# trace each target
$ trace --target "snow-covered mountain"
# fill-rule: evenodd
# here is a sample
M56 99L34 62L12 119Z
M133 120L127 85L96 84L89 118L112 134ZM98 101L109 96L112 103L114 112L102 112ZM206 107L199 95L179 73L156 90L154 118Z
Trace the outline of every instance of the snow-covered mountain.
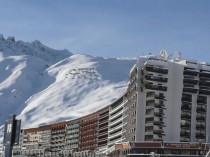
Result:
M42 124L52 123L57 121L66 120L88 114L101 108L109 104L121 95L126 89L130 70L136 61L135 59L123 59L111 58L95 57L87 55L77 54L73 54L66 50L54 50L37 41L31 42L15 41L14 37L9 37L6 41L1 34L0 37L0 132L0 136L2 136L3 125L9 114L14 113L22 120L22 127L35 127Z

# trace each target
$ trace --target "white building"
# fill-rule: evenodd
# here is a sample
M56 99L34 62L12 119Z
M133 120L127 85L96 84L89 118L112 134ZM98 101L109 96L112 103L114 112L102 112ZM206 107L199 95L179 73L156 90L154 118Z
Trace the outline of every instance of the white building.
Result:
M126 130L130 134L125 135L126 141L159 141L182 142L206 142L204 141L210 142L210 138L206 139L210 131L210 65L201 63L194 61L183 60L179 58L175 59L168 59L166 51L162 51L159 57L151 57L139 59L130 72L130 82L128 88L128 103L129 111L127 123L130 123L130 130Z

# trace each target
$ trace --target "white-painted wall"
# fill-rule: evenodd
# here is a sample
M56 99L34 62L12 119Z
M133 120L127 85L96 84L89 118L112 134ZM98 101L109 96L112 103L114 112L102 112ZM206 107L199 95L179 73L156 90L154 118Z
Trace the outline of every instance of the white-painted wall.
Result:
M176 61L172 61L149 60L145 59L139 59L136 66L138 70L137 83L137 94L138 92L137 101L137 112L136 117L137 115L136 126L136 141L144 141L145 131L145 124L146 98L146 94L147 90L141 91L141 85L142 87L141 78L142 78L141 69L145 64L154 65L160 65L164 67L168 68L168 74L163 76L168 78L168 82L164 86L168 86L167 92L162 92L166 97L165 105L167 110L164 110L165 116L166 117L164 120L166 127L163 129L166 135L163 139L164 141L175 142L180 142L180 136L181 126L180 128L181 120L181 108L182 102L181 100L183 92L183 81L184 77L183 72L185 66L193 68L200 70L202 66L199 63L195 64L187 63L186 60ZM191 131L191 142L196 142L196 115L197 99L198 93L192 95L192 100ZM209 123L210 117L210 96L207 96L208 98L207 106L206 129L208 136L208 142L210 142L210 121ZM206 66L201 69L210 70L210 66ZM199 85L195 85L195 88L199 88ZM199 76L194 77L199 80ZM153 83L156 84L156 82Z

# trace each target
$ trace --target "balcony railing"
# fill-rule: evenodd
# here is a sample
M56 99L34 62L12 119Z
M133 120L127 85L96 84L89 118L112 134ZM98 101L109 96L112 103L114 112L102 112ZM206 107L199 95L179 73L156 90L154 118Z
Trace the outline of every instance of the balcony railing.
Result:
M181 137L180 140L180 142L190 142L190 138L185 137Z
M164 78L159 76L155 76L147 75L145 76L146 80L157 81L158 82L162 82L166 83L168 80L168 78Z
M191 70L187 69L188 70L184 70L183 74L185 75L196 76L198 75L198 72L196 71Z
M181 115L181 119L191 119L191 114L189 113L182 113Z
M210 72L200 72L199 77L208 78L210 78Z
M196 110L197 112L206 113L206 108L204 107L198 106Z
M198 80L191 79L189 78L185 78L183 81L184 85L185 84L197 85L198 81Z
M192 88L188 88L184 87L183 90L183 92L192 93L197 93L198 89Z
M145 84L145 88L147 89L156 90L163 91L167 91L167 87L163 86L154 85L150 84Z
M210 95L210 90L199 89L199 94L208 95Z
M185 137L189 138L190 137L190 133L188 132L182 132L180 133L181 137Z
M165 96L163 95L155 95L155 99L165 100L166 102Z
M199 104L206 104L207 102L207 98L205 97L198 97L197 102Z
M182 97L182 101L185 102L191 102L192 100L192 96L190 94L189 96L187 95L185 96L184 94Z
M199 82L199 86L210 86L210 81L208 80L200 80Z
M184 111L191 111L191 106L186 104L184 104L181 106L181 110Z
M165 125L163 121L154 121L153 124L157 126L160 126L165 127Z
M199 139L205 139L206 135L205 137L205 134L201 133L196 133L196 138Z
M164 136L165 135L163 130L154 130L153 133L159 135Z
M146 71L158 73L164 74L168 74L168 69L166 69L162 67L158 67L146 66L146 69L145 67Z
M157 99L161 100L166 101L165 96L164 95L160 95L153 93L151 94L147 94L147 99Z
M191 125L188 123L181 123L181 128L183 128L190 129Z
M201 124L196 124L196 129L199 130L205 130L205 125Z
M164 104L159 103L155 103L154 106L155 108L166 109Z
M196 119L198 121L205 121L206 119L206 117L202 116L198 116L197 114Z
M154 115L157 117L162 117L160 118L164 117L164 113L160 112L154 112Z

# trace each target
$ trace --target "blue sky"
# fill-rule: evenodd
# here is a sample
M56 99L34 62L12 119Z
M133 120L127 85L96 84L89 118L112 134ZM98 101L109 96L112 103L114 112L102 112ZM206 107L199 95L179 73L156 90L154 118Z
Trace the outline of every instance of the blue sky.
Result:
M74 53L82 53L97 56L112 57L139 56L150 53L157 54L163 49L167 50L169 54L179 50L184 58L196 59L204 61L210 62L210 0L204 0L201 1L197 0L36 0L32 1L26 0L0 0L0 31L6 38L9 36L15 36L16 39L30 42L37 39L50 47L57 49L63 49L65 48Z

